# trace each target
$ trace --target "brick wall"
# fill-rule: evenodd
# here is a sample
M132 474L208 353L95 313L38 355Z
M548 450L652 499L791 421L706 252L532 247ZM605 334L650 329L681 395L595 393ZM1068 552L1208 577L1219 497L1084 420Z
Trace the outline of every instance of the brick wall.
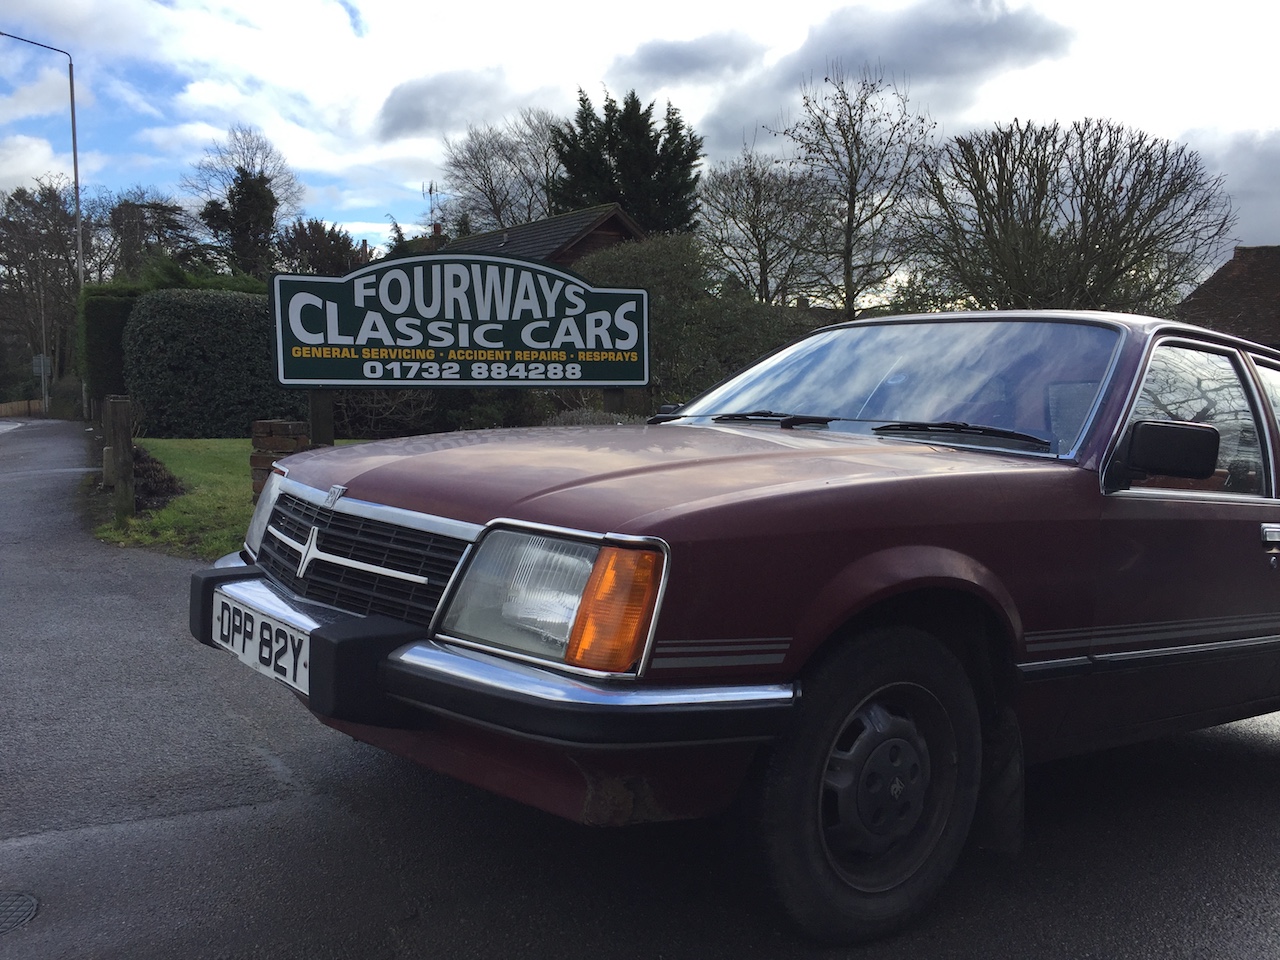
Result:
M250 460L254 498L256 502L276 461L293 453L306 449L311 445L309 425L306 421L264 420L254 422L252 426L252 449Z

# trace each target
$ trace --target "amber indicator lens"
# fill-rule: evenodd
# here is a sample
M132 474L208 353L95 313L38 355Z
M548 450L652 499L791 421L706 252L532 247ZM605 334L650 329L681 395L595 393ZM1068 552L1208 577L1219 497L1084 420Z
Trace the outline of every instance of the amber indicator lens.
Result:
M570 638L565 660L570 665L607 672L625 672L635 665L642 653L656 605L662 573L662 555L656 551L605 547L600 550L587 583Z

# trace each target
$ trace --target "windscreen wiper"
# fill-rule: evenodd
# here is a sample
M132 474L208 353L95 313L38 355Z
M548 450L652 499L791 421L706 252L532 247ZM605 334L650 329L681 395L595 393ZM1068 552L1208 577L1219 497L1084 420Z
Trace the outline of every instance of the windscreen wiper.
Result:
M798 425L812 424L825 425L842 418L831 416L780 413L768 410L758 410L738 413L727 413L714 416L713 420L718 422L735 421L770 420L778 420L781 429L790 429Z
M872 429L874 433L932 433L983 436L1026 443L1047 451L1052 449L1052 442L1039 436L1018 431L989 425L974 424L958 421L900 421L886 423Z

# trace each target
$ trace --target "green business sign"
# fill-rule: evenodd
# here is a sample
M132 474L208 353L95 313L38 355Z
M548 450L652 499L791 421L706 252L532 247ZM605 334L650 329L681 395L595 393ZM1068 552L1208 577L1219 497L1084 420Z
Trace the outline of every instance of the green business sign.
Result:
M271 290L277 342L277 375L282 385L299 387L518 386L638 386L648 384L648 303L646 290L594 289L581 278L539 263L500 256L438 254L377 262L341 278L276 275Z

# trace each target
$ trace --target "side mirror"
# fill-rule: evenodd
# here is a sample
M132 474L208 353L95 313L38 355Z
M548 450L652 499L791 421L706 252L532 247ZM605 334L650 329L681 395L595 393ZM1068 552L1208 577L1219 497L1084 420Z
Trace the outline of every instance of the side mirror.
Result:
M1109 492L1127 488L1131 479L1146 475L1157 475L1193 479L1207 479L1216 473L1220 436L1216 428L1210 425L1175 421L1137 421L1131 426L1127 443L1117 454L1108 469L1106 487Z

